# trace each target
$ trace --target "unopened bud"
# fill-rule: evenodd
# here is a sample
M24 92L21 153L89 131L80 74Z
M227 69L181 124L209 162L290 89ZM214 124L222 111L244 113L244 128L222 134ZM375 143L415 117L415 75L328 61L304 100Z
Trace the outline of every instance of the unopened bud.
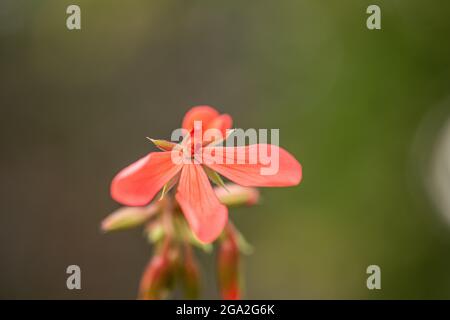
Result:
M225 184L225 188L221 187L216 187L215 192L221 203L228 206L251 205L256 204L259 200L259 193L258 189L250 187L244 187L239 185L233 184Z
M158 300L166 298L170 291L173 285L176 259L175 258L172 251L166 245L167 249L161 250L163 251L153 257L148 264L142 276L139 291L139 298L145 300Z
M183 264L182 265L182 270L181 270L184 288L185 296L188 299L196 299L199 297L200 287L200 276L198 264L193 253L192 248L188 245L186 245Z
M106 232L123 229L131 228L139 225L143 223L159 211L160 207L157 202L145 207L124 207L120 208L112 213L108 216L102 221L101 226L102 231Z
M155 220L157 221L153 221L149 222L144 231L150 243L157 243L161 240L162 240L165 235L164 228L160 220Z
M228 300L236 300L241 298L241 294L239 276L239 268L240 256L237 241L232 229L228 225L224 231L224 236L220 244L217 263L218 269L218 279L220 292L223 299Z

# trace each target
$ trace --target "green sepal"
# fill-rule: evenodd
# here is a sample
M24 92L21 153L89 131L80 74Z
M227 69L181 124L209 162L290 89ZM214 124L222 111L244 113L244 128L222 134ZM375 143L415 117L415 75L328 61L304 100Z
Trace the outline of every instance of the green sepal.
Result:
M226 191L227 189L227 188L224 182L219 174L215 171L205 166L204 167L205 171L212 182L218 186L223 187Z

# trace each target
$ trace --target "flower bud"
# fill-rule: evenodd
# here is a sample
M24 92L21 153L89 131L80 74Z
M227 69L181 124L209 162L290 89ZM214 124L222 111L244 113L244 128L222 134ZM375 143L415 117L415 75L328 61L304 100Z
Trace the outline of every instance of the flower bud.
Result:
M137 226L143 223L159 211L160 207L159 203L156 202L146 207L124 207L120 208L112 213L108 216L102 221L101 226L102 231L106 232L130 228Z
M231 184L225 184L225 188L221 187L216 187L215 192L221 203L228 206L251 205L256 204L259 200L259 193L258 189L250 187L245 187L238 185L229 183Z
M226 300L235 300L240 299L241 296L239 280L239 261L240 259L239 250L236 237L229 224L224 231L224 236L220 244L217 261L219 288L222 298Z
M142 276L139 291L139 298L145 300L158 300L166 298L168 294L169 294L173 284L175 267L175 258L173 254L174 253L165 243L164 248L161 253L158 254L153 257L148 264Z
M144 232L147 238L150 243L157 243L161 241L164 238L165 234L164 228L159 218L158 220L154 220L148 223L144 230Z
M184 259L181 272L182 276L184 291L186 299L196 299L199 297L200 287L200 276L198 264L193 253L192 247L190 245L186 244L185 250Z

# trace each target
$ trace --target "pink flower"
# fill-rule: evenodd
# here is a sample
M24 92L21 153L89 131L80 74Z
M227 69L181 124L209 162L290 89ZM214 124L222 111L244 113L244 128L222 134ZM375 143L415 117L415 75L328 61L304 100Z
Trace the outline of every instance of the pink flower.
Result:
M194 161L190 163L174 162L171 155L174 144L166 141L157 143L164 151L151 153L122 170L114 178L111 185L111 195L116 201L129 206L142 206L148 204L165 185L178 182L176 198L192 230L199 240L205 243L209 243L215 240L221 233L228 221L228 210L219 200L212 187L205 171L205 166L239 185L250 187L276 187L297 185L301 181L302 175L302 168L296 159L284 149L274 145L257 144L248 146L230 147L224 147L205 145L201 152L203 162ZM182 127L192 133L195 121L201 121L203 131L212 128L219 130L225 137L226 130L231 128L232 120L228 114L220 114L210 106L196 106L187 112L182 123ZM243 163L238 160L243 154L247 160L258 154L259 148L267 148L268 154L279 153L279 166L276 174L262 175L260 170L266 166L258 156L256 162L247 161ZM228 161L212 161L219 158Z

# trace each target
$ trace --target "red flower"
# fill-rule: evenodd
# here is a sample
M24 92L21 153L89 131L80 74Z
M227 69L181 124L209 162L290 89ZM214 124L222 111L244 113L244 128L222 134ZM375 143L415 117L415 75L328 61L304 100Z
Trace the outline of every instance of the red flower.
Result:
M125 205L134 206L142 206L150 202L154 197L166 184L175 179L178 183L176 198L191 228L200 241L207 243L214 241L220 234L228 221L228 209L218 199L208 179L204 166L208 167L232 181L243 186L291 186L296 185L300 182L302 175L301 166L294 157L285 150L275 145L256 144L251 146L231 147L205 146L201 152L203 162L193 161L189 163L174 162L171 155L172 151L152 152L124 169L116 175L111 184L111 195L117 201ZM197 106L188 111L183 120L182 127L192 133L195 121L201 121L203 130L214 128L225 134L226 130L231 128L232 120L228 114L220 114L214 109L208 106ZM256 162L247 161L243 162L238 160L244 155L247 160L258 154L260 148L267 148L269 154L277 153L279 157L279 166L276 174L262 175L261 170L268 164L263 164L260 158L256 157ZM163 150L170 150L174 147L166 141ZM220 158L224 160L218 162L212 160Z

